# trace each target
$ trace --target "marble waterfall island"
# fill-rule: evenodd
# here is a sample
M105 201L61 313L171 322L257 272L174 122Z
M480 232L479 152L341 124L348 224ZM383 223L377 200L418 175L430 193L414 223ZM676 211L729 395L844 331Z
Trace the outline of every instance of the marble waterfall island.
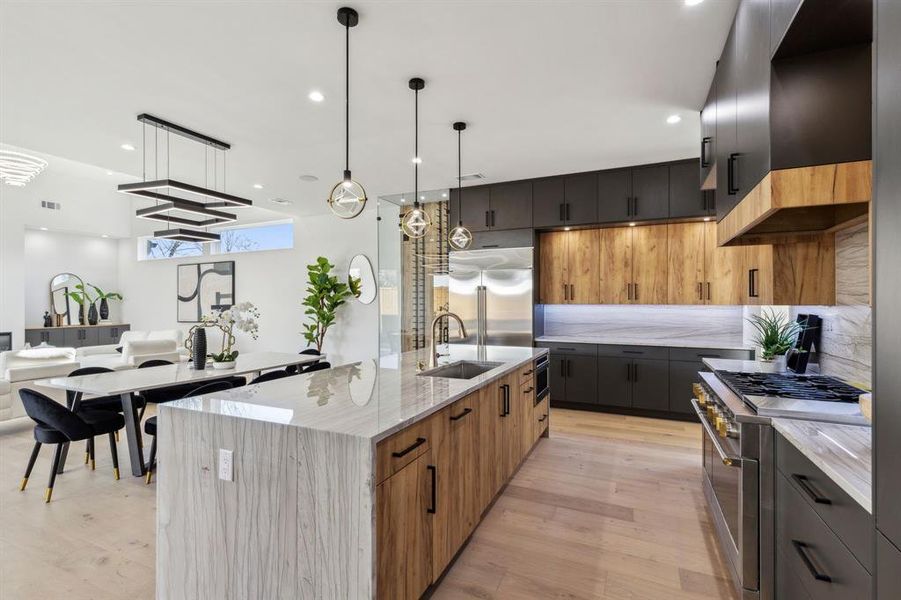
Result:
M312 599L417 598L438 578L477 525L482 514L549 425L548 399L535 396L535 360L548 352L543 348L453 346L442 362L482 361L488 370L467 380L418 375L418 363L428 360L425 352L416 352L314 372L160 405L158 428L157 597L163 599L308 598Z

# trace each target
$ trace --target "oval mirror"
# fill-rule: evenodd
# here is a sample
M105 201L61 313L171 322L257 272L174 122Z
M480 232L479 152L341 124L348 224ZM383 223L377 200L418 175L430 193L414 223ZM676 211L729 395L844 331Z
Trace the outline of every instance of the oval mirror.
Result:
M70 301L68 293L77 291L76 286L84 284L81 278L72 273L65 272L57 274L51 279L50 286L50 290L51 310L55 316L56 326L62 325L64 320L67 324L71 324L72 316L70 312Z
M377 289L375 277L370 261L365 255L361 254L352 257L348 271L348 283L354 288L353 280L357 282L358 290L357 300L364 304L369 304L373 302L376 296Z

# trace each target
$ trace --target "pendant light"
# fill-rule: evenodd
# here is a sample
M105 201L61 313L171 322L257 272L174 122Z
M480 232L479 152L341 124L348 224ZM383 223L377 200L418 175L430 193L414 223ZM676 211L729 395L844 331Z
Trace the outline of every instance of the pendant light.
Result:
M458 133L458 188L457 192L458 214L459 219L457 224L449 233L448 240L451 247L456 250L465 250L472 244L472 233L463 225L462 218L462 193L461 154L461 137L462 131L466 129L466 122L454 122L453 129Z
M346 87L345 110L345 168L342 179L332 188L328 200L329 207L336 216L346 219L357 217L363 210L367 199L365 190L360 183L352 179L349 163L349 30L358 24L359 18L357 11L348 7L341 7L337 13L337 20L346 29L346 62L345 79Z
M421 238L430 230L431 220L427 213L421 206L419 202L418 181L418 168L421 161L418 151L418 94L425 86L424 80L420 78L411 78L409 82L409 88L414 91L414 128L415 132L414 141L414 155L413 159L414 169L414 203L412 209L405 214L402 220L402 230L409 238Z

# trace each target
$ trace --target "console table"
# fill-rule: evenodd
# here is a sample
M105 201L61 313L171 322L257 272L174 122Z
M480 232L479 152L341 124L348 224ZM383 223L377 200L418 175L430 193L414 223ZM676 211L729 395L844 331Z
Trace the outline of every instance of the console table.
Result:
M122 332L130 330L130 324L114 323L100 323L94 326L87 325L70 325L55 327L25 328L25 342L35 346L46 343L52 346L77 348L87 346L118 344Z

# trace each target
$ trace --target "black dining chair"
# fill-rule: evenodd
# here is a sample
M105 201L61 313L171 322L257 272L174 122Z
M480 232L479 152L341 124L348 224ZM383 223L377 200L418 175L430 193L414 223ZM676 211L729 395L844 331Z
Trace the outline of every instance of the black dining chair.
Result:
M274 370L262 374L254 379L250 383L251 385L279 379L290 376L286 370Z
M165 366L173 364L172 362L167 360L161 359L150 359L139 364L137 368L148 368L161 366Z
M35 422L34 433L35 443L20 485L20 491L25 489L40 450L43 444L56 444L55 452L48 484L45 494L45 502L50 502L57 473L62 457L64 445L71 442L93 439L97 435L108 434L115 478L119 479L118 457L115 436L114 434L124 426L124 417L117 412L98 410L84 410L76 413L43 394L23 387L19 392L26 414ZM93 443L90 447L92 469L94 465Z
M290 365L285 369L288 374L291 375L295 374L303 370L304 366L308 366L317 363L309 363L306 365ZM305 355L312 355L317 356L321 354L318 350L310 348L302 350L298 354Z
M305 374L317 371L331 369L331 364L327 361L321 361L308 366L298 374Z
M157 417L153 416L148 418L144 425L144 433L152 437L148 465L147 463L146 483L150 484L152 480L152 474L155 467L157 444ZM196 386L181 397L185 398L228 390L234 387L230 381L226 380L221 380Z

